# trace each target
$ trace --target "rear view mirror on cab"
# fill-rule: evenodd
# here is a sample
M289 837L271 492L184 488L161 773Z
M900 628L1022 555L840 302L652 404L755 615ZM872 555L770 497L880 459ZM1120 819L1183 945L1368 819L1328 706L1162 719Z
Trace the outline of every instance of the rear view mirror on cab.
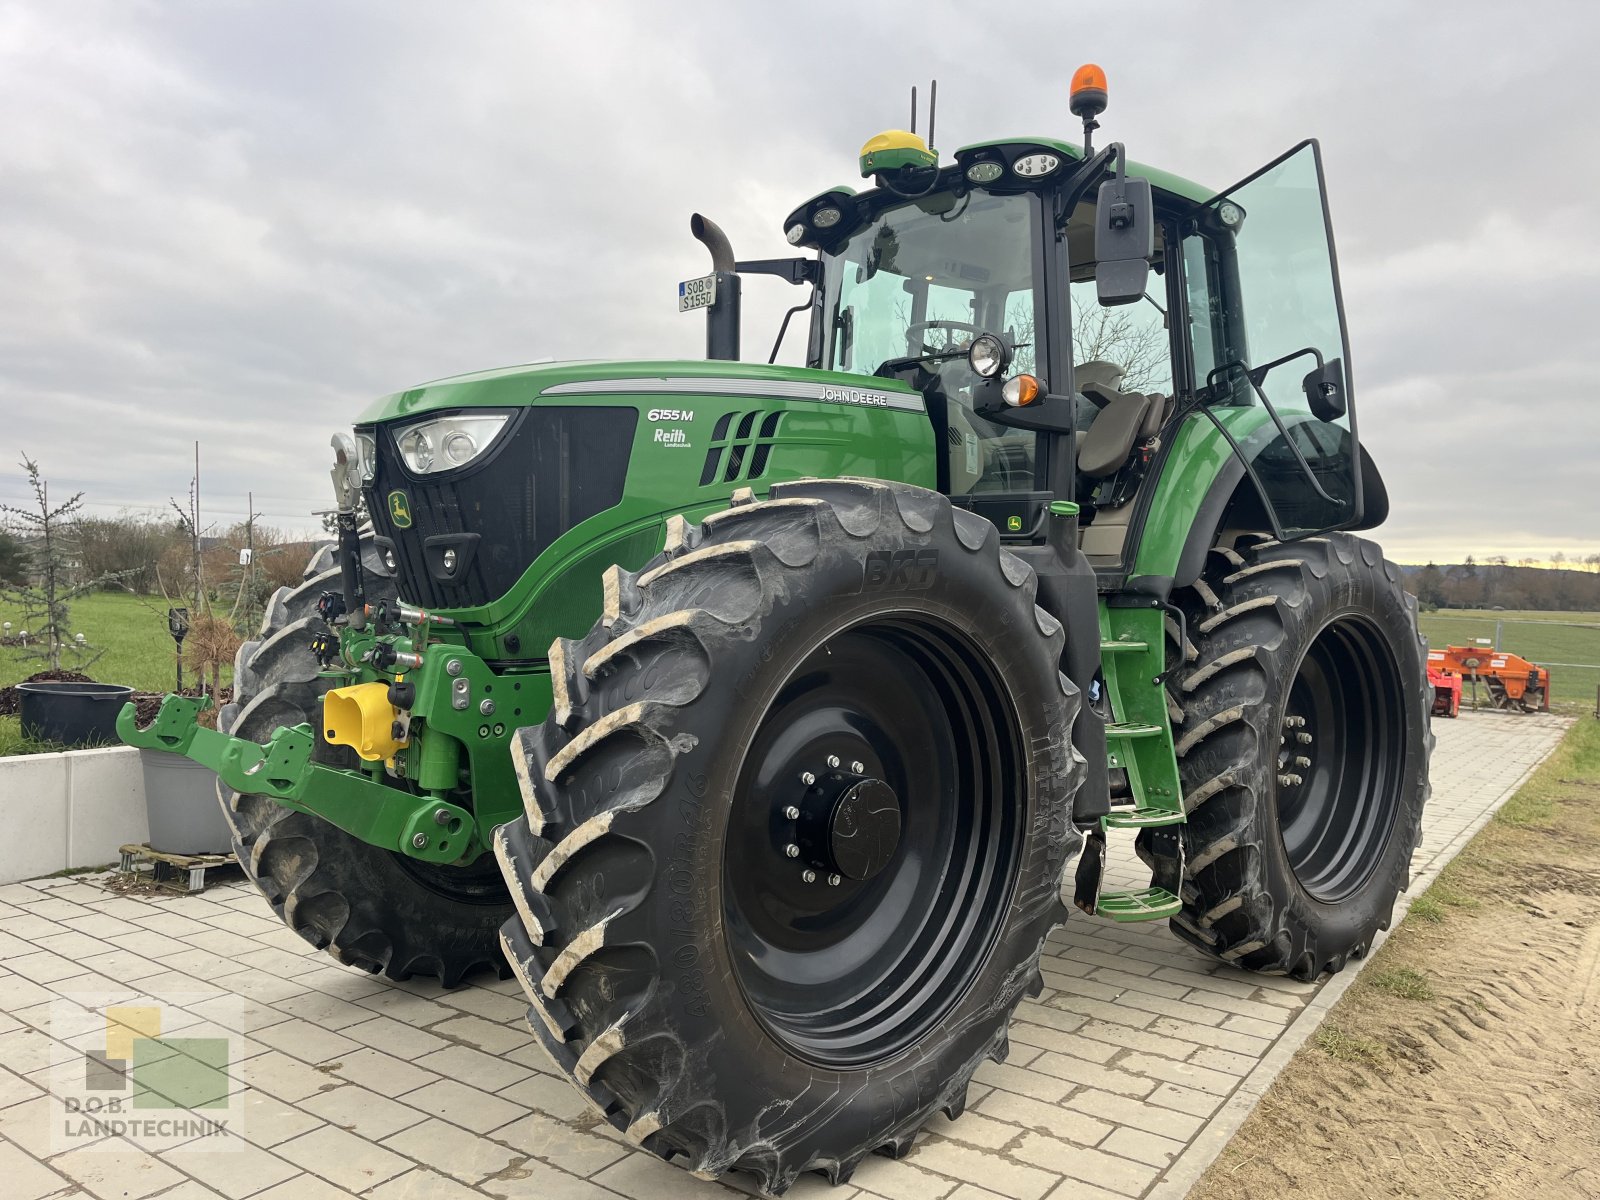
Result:
M1146 292L1155 231L1151 185L1147 179L1127 178L1119 167L1118 175L1100 184L1095 212L1095 275L1099 305L1105 306L1123 305L1139 301Z

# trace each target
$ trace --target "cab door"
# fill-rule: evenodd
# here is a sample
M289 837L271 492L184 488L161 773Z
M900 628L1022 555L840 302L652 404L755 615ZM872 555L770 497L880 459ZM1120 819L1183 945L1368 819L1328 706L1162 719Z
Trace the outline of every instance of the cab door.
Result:
M1362 515L1360 456L1349 366L1350 356L1318 142L1309 139L1192 211L1183 248L1190 303L1191 349L1195 388L1205 411L1245 464L1279 538L1288 539L1359 525Z

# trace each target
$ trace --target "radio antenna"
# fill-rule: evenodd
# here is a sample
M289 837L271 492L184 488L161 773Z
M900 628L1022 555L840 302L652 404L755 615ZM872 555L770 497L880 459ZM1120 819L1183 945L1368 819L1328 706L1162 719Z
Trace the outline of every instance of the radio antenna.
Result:
M937 89L937 81L933 80L930 84L930 106L928 120L928 135L927 144L930 149L934 148L934 126L936 109Z
M909 132L916 133L917 109L917 90L915 84L911 88L911 118Z

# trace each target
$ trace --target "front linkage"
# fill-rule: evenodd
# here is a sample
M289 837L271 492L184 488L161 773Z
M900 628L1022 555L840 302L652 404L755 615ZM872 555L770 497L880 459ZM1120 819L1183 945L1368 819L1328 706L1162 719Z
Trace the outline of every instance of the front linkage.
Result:
M140 730L133 704L126 705L117 720L118 735L130 745L180 754L215 771L226 788L270 797L285 808L314 815L368 843L424 861L443 864L472 862L491 842L493 828L519 806L507 743L515 728L541 716L550 703L548 675L501 676L462 643L429 638L454 627L451 619L398 602L365 603L349 458L336 437L335 491L339 498L341 592L324 592L317 607L329 630L315 635L310 644L331 686L322 699L321 725L326 746L349 746L362 761L358 770L318 761L316 732L307 724L278 728L264 745L200 726L198 716L211 700L168 695L151 725ZM502 812L491 801L502 797L508 808Z
M475 804L476 813L457 802L469 781L478 795L517 795L506 746L512 726L500 717L495 685L512 692L516 708L541 712L539 693L549 688L546 677L504 681L466 647L442 642L426 643L418 631L437 618L400 605L402 615L419 621L399 635L374 632L389 625L379 604L373 628L336 627L338 663L323 675L340 683L324 697L323 729L329 744L353 746L364 762L358 771L315 761L316 735L308 724L277 729L264 745L199 726L197 716L211 701L169 694L149 727L138 729L133 704L125 706L117 721L118 734L130 745L181 754L214 770L226 786L239 792L267 795L287 808L316 815L364 841L432 863L472 861L489 843L493 827L506 816ZM325 654L333 637L319 636Z

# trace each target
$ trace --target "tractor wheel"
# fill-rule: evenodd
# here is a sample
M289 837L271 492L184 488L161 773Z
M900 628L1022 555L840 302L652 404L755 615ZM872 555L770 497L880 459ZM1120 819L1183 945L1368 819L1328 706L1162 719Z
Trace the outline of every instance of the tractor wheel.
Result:
M1426 680L1426 651L1417 630L1414 605L1376 545L1345 533L1287 543L1271 541L1212 552L1207 571L1183 599L1190 637L1174 700L1176 744L1185 796L1183 912L1171 923L1179 937L1239 967L1311 980L1366 954L1378 932L1388 927L1397 895L1406 888L1429 786L1431 690Z
M365 843L316 816L290 811L266 796L236 793L219 783L219 798L234 835L234 851L241 865L289 927L342 962L398 980L432 974L451 987L473 969L487 966L507 975L495 932L510 911L510 901L490 854L468 867L435 866ZM327 628L315 611L321 593L340 588L337 568L313 575L296 588L280 588L268 604L260 639L246 642L236 655L234 701L221 709L217 725L224 733L265 742L276 728L315 720L318 697L329 688L308 645L313 634ZM396 590L381 559L369 551L363 555L369 600L393 597Z
M513 746L528 813L500 829L495 845L519 914L505 925L505 949L531 1000L530 1025L559 1067L627 1139L706 1177L745 1171L772 1194L813 1170L842 1183L869 1151L901 1156L932 1114L959 1115L976 1066L1006 1056L1008 1019L1025 993L1037 994L1042 939L1065 915L1060 878L1080 840L1070 815L1083 764L1068 742L1078 695L1058 670L1062 627L1035 605L1035 574L1001 547L995 527L931 491L870 481L810 481L779 485L763 504L744 495L696 528L674 518L664 553L638 573L608 572L603 619L585 639L552 646L553 708L543 726L522 730Z

